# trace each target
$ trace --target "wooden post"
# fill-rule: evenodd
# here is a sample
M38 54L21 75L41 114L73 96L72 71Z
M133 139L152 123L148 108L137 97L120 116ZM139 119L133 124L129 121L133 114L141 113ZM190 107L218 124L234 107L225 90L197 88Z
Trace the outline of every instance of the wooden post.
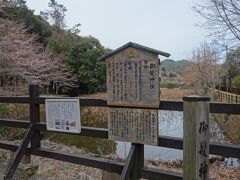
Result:
M135 145L136 149L136 156L132 170L131 179L132 180L136 180L140 179L141 174L140 173L141 170L144 166L144 145L142 144L138 144L132 143Z
M183 98L184 102L184 119L183 126L184 130L183 155L183 161L184 165L183 172L183 180L209 180L209 105L210 97L189 96Z
M30 101L30 120L31 124L35 125L36 123L40 122L40 105L35 103L37 102L35 100L38 96L39 98L39 86L37 85L30 85L29 91ZM31 148L34 149L39 148L40 146L40 131L36 130L34 130L34 134L32 139L31 142Z
M120 174L117 173L104 170L102 170L102 180L114 180L114 179L118 180L120 178Z
M135 147L135 152L133 153L136 153L135 158L132 169L129 171L131 171L130 180L137 180L141 178L141 170L144 166L144 146L143 144L139 144L133 143L133 144ZM109 180L118 179L120 178L120 174L119 174L112 172L103 170L102 173L102 180Z
M26 164L24 165L29 164L31 163L31 155L29 153L25 153L22 158L20 163L22 164ZM15 151L11 151L10 154L10 159L13 158L13 157L15 153Z

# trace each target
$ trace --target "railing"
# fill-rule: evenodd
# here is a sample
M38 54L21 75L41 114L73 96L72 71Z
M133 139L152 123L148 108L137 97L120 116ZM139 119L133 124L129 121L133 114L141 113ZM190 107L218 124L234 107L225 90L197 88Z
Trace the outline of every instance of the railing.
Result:
M240 95L236 94L223 91L221 91L216 89L212 89L210 90L216 92L218 96L220 101L223 102L238 103L240 103Z
M0 142L0 148L13 151L17 151L11 160L5 174L6 179L10 178L14 173L24 153L40 156L87 166L121 174L121 179L128 179L130 173L129 169L132 169L131 179L143 178L150 179L182 179L182 174L164 171L148 167L144 167L144 145L132 143L132 146L128 157L125 164L97 157L93 157L86 155L78 155L68 154L47 149L41 148L41 138L40 132L46 131L46 124L40 122L40 105L45 103L45 97L40 97L39 94L38 86L31 85L30 88L30 97L0 97L0 103L22 103L30 105L30 122L27 121L0 119L0 126L8 126L28 129L28 130L20 145L20 146L4 142ZM236 145L215 143L210 143L210 154L218 155L226 157L240 158L240 146ZM210 113L227 114L240 114L240 104L226 103L212 103L210 105ZM159 142L158 146L177 149L183 149L183 138L178 138L159 135ZM71 136L85 136L102 138L107 139L108 137L108 130L100 128L82 127L81 134ZM160 105L159 110L178 111L183 111L183 101L160 101ZM93 99L79 98L81 106L92 106L107 107L107 101L103 99ZM31 140L31 147L26 146Z
M228 87L224 86L216 86L215 88L221 91L227 92L240 95L240 88L236 88L233 83L232 85Z

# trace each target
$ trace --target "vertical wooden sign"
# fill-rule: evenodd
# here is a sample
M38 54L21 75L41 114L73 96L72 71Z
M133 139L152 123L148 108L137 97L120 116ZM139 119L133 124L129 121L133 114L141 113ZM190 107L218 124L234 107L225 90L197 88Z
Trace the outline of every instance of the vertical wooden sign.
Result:
M158 110L138 109L132 109L126 107L155 108L159 108L160 97L159 80L159 61L158 54L168 55L168 54L133 43L129 43L114 51L104 57L106 60L107 84L107 103L110 107L108 110L109 139L127 141L136 143L158 145ZM119 106L127 108L116 108L113 106Z
M147 52L143 52L139 50L131 48L129 48L124 51L119 53L114 56L107 59L107 92L108 96L107 103L112 106L119 105L123 106L152 107L159 108L159 61L158 56Z
M158 143L158 114L157 110L137 109L115 108L109 108L108 112L109 122L108 120L109 126L109 139L113 140L124 141L128 141L141 144L157 145Z
M190 96L183 98L184 102L184 120L183 125L184 129L183 156L184 169L183 172L183 180L209 180L209 104L210 98L208 97Z

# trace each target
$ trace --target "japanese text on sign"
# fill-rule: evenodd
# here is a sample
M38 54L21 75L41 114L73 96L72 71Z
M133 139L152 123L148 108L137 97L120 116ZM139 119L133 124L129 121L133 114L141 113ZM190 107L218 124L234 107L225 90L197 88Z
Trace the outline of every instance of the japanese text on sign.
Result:
M80 115L80 111L79 100L77 99L46 99L45 103L46 107L47 130L52 131L56 131L72 133L80 133L81 131Z
M109 108L108 112L109 124L109 139L116 140L122 140L127 141L144 144L158 145L158 114L156 110L135 109L115 108Z
M117 59L116 61L112 60L107 62L108 98L108 104L111 105L121 104L121 105L153 107L159 107L159 82L158 78L159 74L159 67L158 61L152 60L135 60L129 59L121 60Z

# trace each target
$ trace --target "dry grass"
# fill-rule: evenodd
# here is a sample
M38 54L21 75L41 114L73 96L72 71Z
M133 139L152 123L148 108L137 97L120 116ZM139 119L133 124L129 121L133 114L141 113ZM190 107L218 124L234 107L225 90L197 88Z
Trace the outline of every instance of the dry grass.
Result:
M196 89L188 88L184 89L186 88L172 88L174 89L161 88L161 93L160 98L166 100L164 99L171 100L183 100L181 99L185 96L194 95L200 95L201 93L201 91Z
M233 167L235 168L230 167L226 167L223 162L217 160L213 163L210 163L209 174L210 178L214 180L239 180L240 178L240 168L238 167ZM182 173L183 171L183 164L181 160L171 161L150 161L150 160L146 162L146 165L149 167L155 168L170 172Z
M107 97L107 93L99 93L101 92L98 93L85 95L81 95L80 97L85 98L95 98L106 99Z
M201 95L202 93L202 91L197 89L191 88L174 88L170 89L166 88L161 88L161 93L160 97L161 99L176 100L182 100L182 97L190 95ZM96 98L105 99L107 98L107 94L105 93L95 93L97 94L83 95L80 97L87 98Z
M107 114L107 109L104 107L81 107L81 122L83 126L95 127L102 128L107 128L108 123Z

